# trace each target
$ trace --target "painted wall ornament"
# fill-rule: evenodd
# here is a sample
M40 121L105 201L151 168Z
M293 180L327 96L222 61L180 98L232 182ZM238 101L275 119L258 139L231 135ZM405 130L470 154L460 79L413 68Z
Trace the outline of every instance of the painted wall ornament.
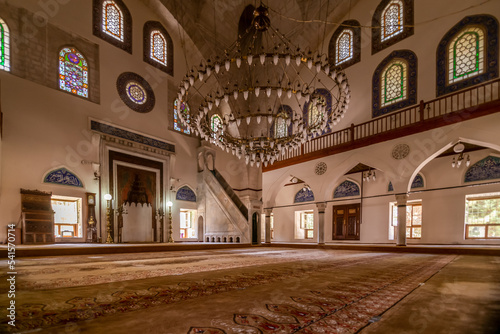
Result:
M294 203L300 203L305 202L314 201L314 196L313 191L308 188L303 188L297 192L295 196Z
M466 172L464 178L464 182L469 182L482 181L496 179L500 179L500 157L489 156L472 165Z
M351 181L347 180L343 182L335 189L333 198L341 198L345 197L358 196L360 195L360 191L359 186L355 183Z
M191 190L188 186L184 186L180 188L179 188L176 193L176 200L181 200L185 201L196 202L196 195L192 189Z
M48 173L44 178L44 183L48 183L64 185L72 186L77 187L83 187L81 180L74 174L65 168L59 168Z

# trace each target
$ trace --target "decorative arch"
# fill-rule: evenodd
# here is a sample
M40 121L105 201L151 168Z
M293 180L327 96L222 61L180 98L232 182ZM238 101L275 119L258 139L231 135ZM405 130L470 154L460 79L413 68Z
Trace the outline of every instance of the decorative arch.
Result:
M399 50L394 51L381 62L377 67L373 75L372 82L372 117L377 117L388 113L417 103L417 57L411 50Z
M340 185L336 187L334 191L333 198L339 198L350 197L359 196L360 194L360 189L358 185L354 182L350 180L344 180Z
M89 75L87 59L74 47L63 47L59 53L59 88L64 91L74 94L81 97L88 98L89 90Z
M188 186L186 185L179 188L176 193L176 200L180 200L185 201L194 202L198 201L197 200L195 192Z
M43 179L43 183L48 183L76 187L83 188L83 184L81 180L77 175L67 169L67 168L61 167L50 171L45 175Z
M2 18L0 18L0 70L10 71L10 31L8 26Z
M422 174L418 173L413 180L411 185L411 189L414 189L421 188L425 187L425 182Z
M213 133L212 134L213 138L217 137L216 136L216 132L220 129L222 129L222 126L223 122L221 117L217 114L213 114L210 119L210 127Z
M144 46L143 49L145 62L173 76L173 43L171 38L167 31L160 22L154 21L149 21L144 24L143 33Z
M382 0L377 7L372 18L372 55L410 36L414 34L414 5L413 0Z
M390 192L393 192L394 190L394 188L391 181L390 181L388 185L388 190L386 191Z
M498 39L498 22L496 18L490 15L474 15L472 16L467 16L454 26L444 35L439 44L437 50L437 73L436 92L437 96L447 94L498 77L498 58L499 54ZM462 56L457 58L457 48L462 49Z
M487 157L477 162L468 168L464 176L464 182L473 182L490 180L495 179L500 179L500 158L495 156L487 156Z
M294 198L294 203L298 203L314 201L314 194L310 188L304 187L297 192Z
M127 7L122 0L93 0L93 34L111 44L129 53L132 53L132 17Z
M309 126L310 122L315 120L317 117L321 117L319 111L316 106L311 103L311 100L304 103L303 113L303 117L307 126ZM326 105L326 112L328 118L331 115L332 111L332 97L330 92L326 89L322 88L319 88L315 90L314 94L316 94L325 101ZM317 137L327 134L331 132L331 126L330 128L331 121L329 120L325 129L322 133L317 135Z
M361 27L358 21L354 20L346 20L341 23L332 36L329 43L329 60L330 66L335 67L342 70L360 61L361 47Z

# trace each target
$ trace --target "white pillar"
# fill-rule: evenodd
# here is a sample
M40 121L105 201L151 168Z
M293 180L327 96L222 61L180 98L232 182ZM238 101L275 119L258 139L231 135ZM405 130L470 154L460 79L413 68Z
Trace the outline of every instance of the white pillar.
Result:
M396 197L398 212L398 220L397 237L397 241L396 245L399 246L406 246L406 206L408 195L406 194L396 194L395 197Z
M327 203L325 202L317 202L316 205L318 209L318 236L317 238L318 244L323 245L325 244L324 229L324 219L325 211Z
M264 208L265 218L265 242L266 244L270 244L271 242L271 226L270 217L272 212L272 208L266 208L265 210Z

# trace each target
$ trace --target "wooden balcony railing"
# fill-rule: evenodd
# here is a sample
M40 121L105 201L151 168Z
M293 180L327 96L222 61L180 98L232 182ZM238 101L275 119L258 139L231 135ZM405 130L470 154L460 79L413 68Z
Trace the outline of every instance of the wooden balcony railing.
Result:
M276 169L328 155L341 152L416 133L500 111L500 79L496 79L463 90L428 101L421 101L419 105L415 105L410 107L357 125L351 123L350 127L315 138L296 148L288 151L277 161L273 164L263 168L263 172Z

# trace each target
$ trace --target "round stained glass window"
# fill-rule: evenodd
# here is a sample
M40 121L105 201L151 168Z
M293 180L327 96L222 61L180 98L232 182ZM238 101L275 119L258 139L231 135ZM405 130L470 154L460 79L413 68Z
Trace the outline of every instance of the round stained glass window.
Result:
M126 92L129 98L134 102L138 104L143 104L146 102L147 98L147 94L145 90L139 83L132 81L131 81L127 83L126 88Z
M124 72L118 77L117 84L117 90L121 99L128 107L137 112L142 113L150 112L154 108L155 102L155 95L149 83L142 77L136 73L128 72Z

